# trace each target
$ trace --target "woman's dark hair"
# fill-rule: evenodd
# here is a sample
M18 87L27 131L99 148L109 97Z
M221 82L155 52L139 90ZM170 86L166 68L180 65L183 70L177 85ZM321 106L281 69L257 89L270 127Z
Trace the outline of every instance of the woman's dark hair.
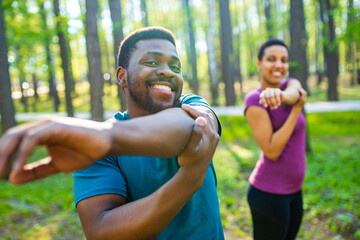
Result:
M274 45L280 45L285 47L288 53L289 53L289 50L287 46L282 40L276 39L270 39L268 40L262 44L258 51L258 60L261 61L264 54L266 48Z
M130 58L132 53L136 48L136 43L141 40L156 39L164 39L170 41L176 48L175 38L173 34L170 30L160 27L145 27L147 28L142 28L135 31L128 35L121 43L119 47L118 58L118 66L121 67L127 68L128 67Z

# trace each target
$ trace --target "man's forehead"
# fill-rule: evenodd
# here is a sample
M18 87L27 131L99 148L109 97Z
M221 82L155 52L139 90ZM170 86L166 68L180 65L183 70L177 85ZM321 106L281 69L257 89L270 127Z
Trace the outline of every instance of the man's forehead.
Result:
M178 56L176 47L168 40L164 39L159 39L155 38L157 39L151 39L139 40L136 44L136 50L138 50L144 53L146 52L151 53L156 53L156 52L160 53L167 52L172 54Z

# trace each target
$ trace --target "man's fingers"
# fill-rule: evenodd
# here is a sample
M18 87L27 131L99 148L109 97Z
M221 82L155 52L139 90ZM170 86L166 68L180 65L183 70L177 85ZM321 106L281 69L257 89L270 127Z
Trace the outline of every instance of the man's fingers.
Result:
M0 177L2 177L6 172L8 164L10 164L12 158L15 154L16 150L19 146L19 143L22 136L21 135L13 136L9 136L8 134L4 134L4 135L0 142Z
M41 145L45 142L50 139L52 135L55 130L50 126L46 125L44 126L40 126L31 130L30 129L24 137L23 137L19 147L18 146L18 151L16 159L15 159L13 167L14 171L17 171L23 168L32 152L36 147Z
M203 114L202 112L195 108L187 104L183 104L182 107L182 109L186 111L189 115L195 119Z
M52 165L50 157L48 157L43 159L26 165L22 168L17 170L13 170L10 175L9 180L13 185L18 185L44 178L51 175L58 173L59 171Z
M194 123L192 134L190 139L188 143L188 146L191 148L196 149L202 138L206 127L207 123L206 119L202 117L199 117L195 119L195 125Z

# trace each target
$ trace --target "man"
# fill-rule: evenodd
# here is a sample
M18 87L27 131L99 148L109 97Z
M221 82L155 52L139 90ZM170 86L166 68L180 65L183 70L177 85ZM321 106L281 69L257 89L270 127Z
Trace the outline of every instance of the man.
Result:
M66 118L58 120L48 120L11 130L0 142L0 172L4 169L10 155L18 149L18 155L10 179L15 185L62 171L71 171L90 166L74 173L75 200L80 219L87 238L92 239L224 239L216 190L216 177L213 165L211 160L217 145L221 128L217 118L204 99L193 95L182 95L183 80L181 74L181 63L178 57L174 37L171 32L163 28L149 27L133 32L120 44L117 74L118 81L124 90L128 106L127 112L115 114L115 121L100 123L84 120L77 120ZM34 146L44 144L48 147L50 157L34 164L23 165Z

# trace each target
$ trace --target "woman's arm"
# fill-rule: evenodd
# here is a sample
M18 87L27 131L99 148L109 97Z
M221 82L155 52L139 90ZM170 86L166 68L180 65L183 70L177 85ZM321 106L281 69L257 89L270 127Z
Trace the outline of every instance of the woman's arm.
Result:
M266 110L257 106L250 106L246 111L246 117L257 143L267 157L272 160L276 161L282 152L291 135L293 131L299 115L301 111L302 107L306 100L307 94L305 90L299 89L300 100L294 105L292 110L289 116L285 122L282 127L275 132L272 127L270 118Z
M299 90L301 86L300 82L296 79L291 79L287 84L286 89L284 90L279 89L281 88L268 88L262 91L260 95L260 98L259 103L265 107L269 107L271 109L275 109L277 108L282 104L280 103L284 103L288 105L292 105L296 104L300 97Z

